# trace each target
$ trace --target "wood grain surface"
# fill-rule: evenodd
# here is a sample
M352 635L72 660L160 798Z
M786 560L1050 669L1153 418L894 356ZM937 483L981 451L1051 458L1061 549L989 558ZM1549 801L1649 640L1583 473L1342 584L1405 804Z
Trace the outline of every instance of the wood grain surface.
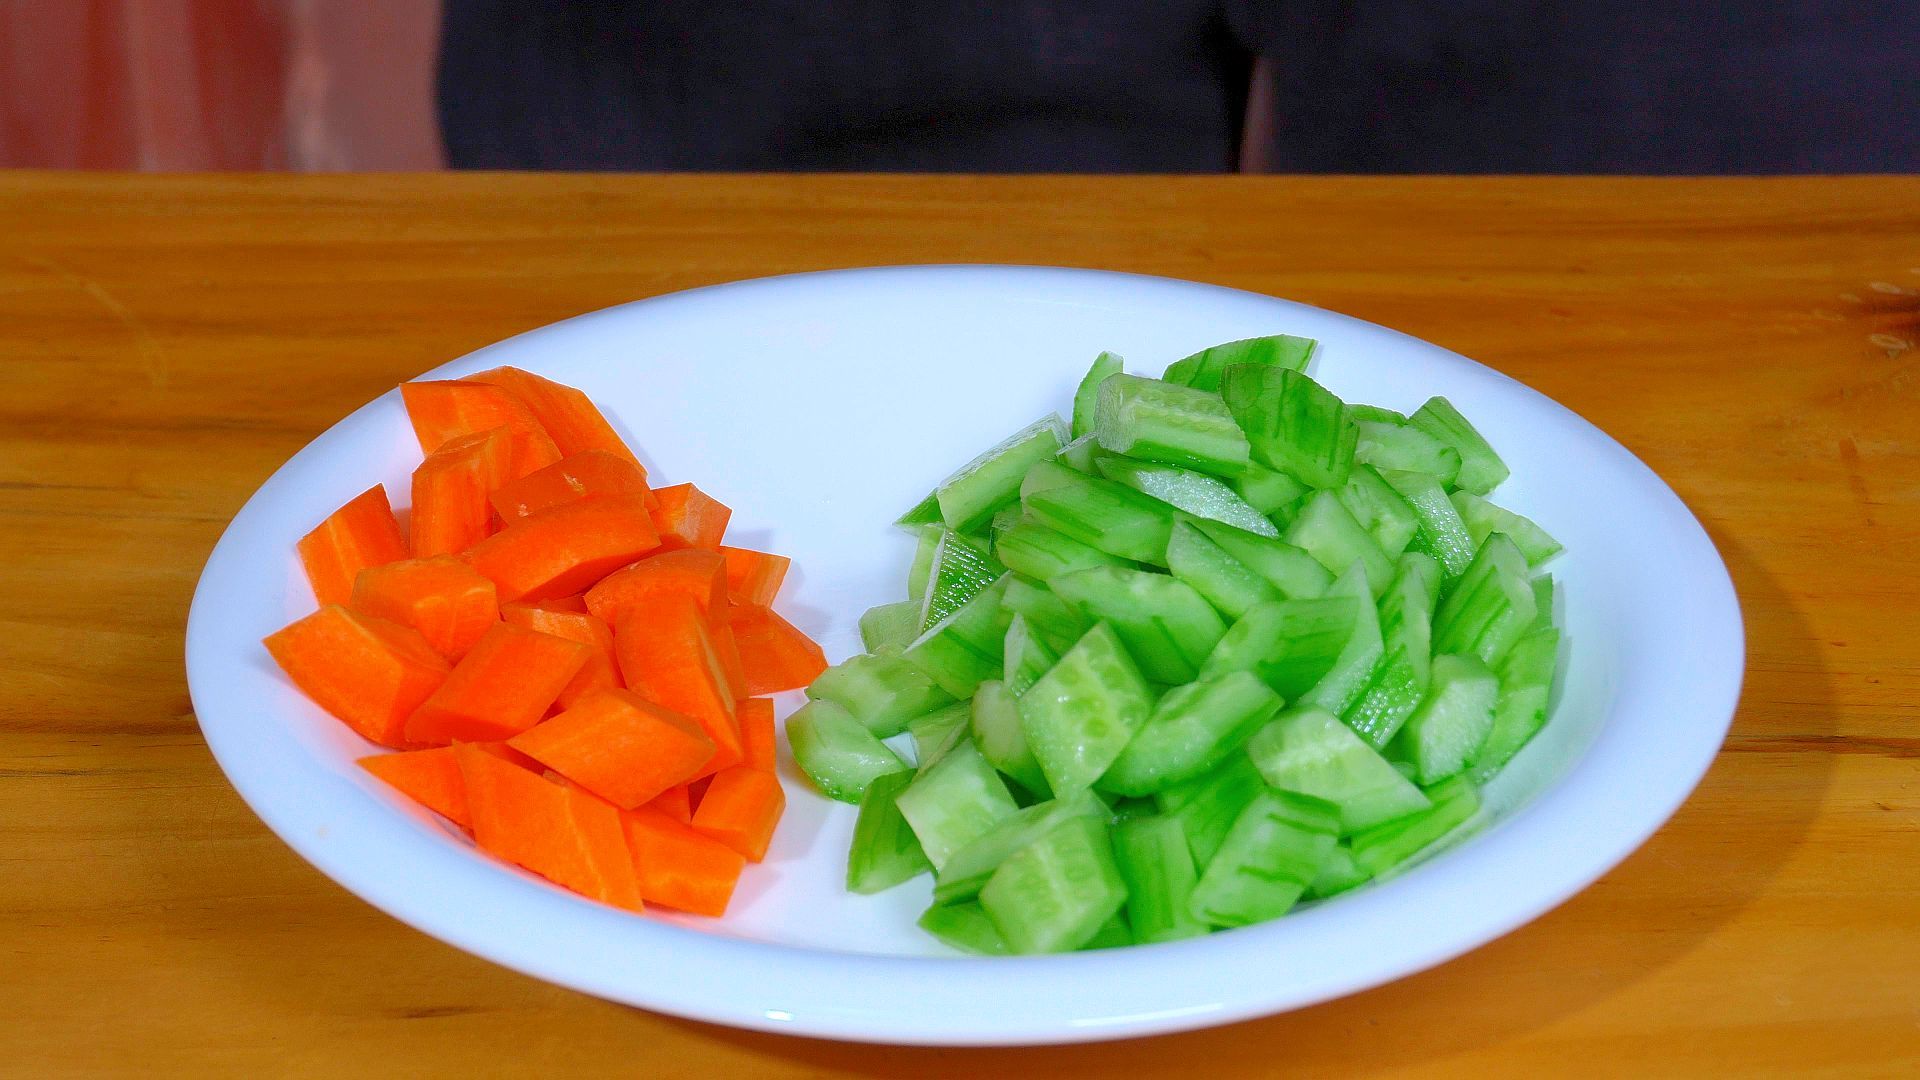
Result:
M1920 294L1920 179L1693 180L374 176L314 178L80 176L0 173L0 1076L496 1075L512 1071L656 1076L1628 1075L1920 1074ZM182 624L200 565L227 520L278 464L342 415L410 375L510 334L600 306L733 278L863 264L956 261L1047 263L1169 274L1290 297L1384 323L1465 353L1551 394L1619 438L1670 482L1703 519L1736 578L1750 633L1747 684L1730 740L1696 795L1648 845L1602 881L1535 923L1443 967L1349 999L1214 1031L1089 1047L970 1052L883 1050L743 1033L628 1010L508 972L423 936L363 904L294 857L237 800L198 737L182 671Z

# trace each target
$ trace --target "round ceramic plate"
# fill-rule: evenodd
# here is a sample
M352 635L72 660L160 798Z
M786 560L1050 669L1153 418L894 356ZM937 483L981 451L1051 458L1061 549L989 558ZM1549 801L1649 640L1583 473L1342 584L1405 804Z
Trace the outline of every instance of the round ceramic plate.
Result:
M901 598L912 542L888 524L957 464L1038 416L1064 410L1091 357L1108 348L1145 374L1206 344L1280 331L1321 340L1313 374L1342 397L1410 411L1432 394L1447 395L1486 435L1514 472L1495 497L1545 526L1568 550L1550 565L1561 586L1567 660L1549 726L1487 789L1479 828L1401 875L1258 926L1176 943L1050 957L969 959L947 951L913 926L931 891L924 878L873 898L848 895L841 885L854 810L822 798L788 767L789 812L765 863L749 869L725 919L628 914L584 900L477 853L459 833L385 788L353 764L372 748L311 704L277 672L260 639L313 608L294 542L327 514L377 479L403 499L419 451L396 392L382 396L321 435L268 480L235 518L209 559L194 600L186 644L192 698L208 743L239 793L283 840L344 887L423 932L518 971L631 1005L718 1023L831 1038L922 1044L1012 1044L1104 1039L1207 1026L1324 1001L1436 965L1534 919L1616 865L1674 812L1708 766L1729 725L1742 670L1743 636L1734 590L1713 546L1680 499L1628 451L1567 409L1502 375L1437 347L1355 319L1265 296L1174 280L1078 270L982 266L868 269L755 280L675 294L582 316L493 345L429 373L440 379L510 363L585 389L638 449L658 484L694 481L733 508L731 543L789 554L796 563L778 607L837 660L859 650L856 619L868 606Z

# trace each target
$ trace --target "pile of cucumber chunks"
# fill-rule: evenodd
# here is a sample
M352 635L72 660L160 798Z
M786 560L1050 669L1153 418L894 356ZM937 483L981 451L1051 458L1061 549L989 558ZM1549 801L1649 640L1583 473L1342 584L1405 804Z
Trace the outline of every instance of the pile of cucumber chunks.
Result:
M846 871L849 890L873 894L932 871L934 901L919 925L954 948L983 955L1043 953L1169 941L1262 921L1385 875L1477 818L1481 785L1544 725L1559 652L1551 578L1534 571L1561 547L1534 523L1487 500L1509 471L1482 436L1442 397L1410 414L1345 403L1305 374L1315 341L1277 336L1227 342L1172 364L1159 380L1124 373L1120 358L1102 353L1075 394L1071 428L1053 414L978 456L899 521L919 540L905 600L869 610L859 622L867 651L825 671L785 725L795 760L825 795L860 806Z

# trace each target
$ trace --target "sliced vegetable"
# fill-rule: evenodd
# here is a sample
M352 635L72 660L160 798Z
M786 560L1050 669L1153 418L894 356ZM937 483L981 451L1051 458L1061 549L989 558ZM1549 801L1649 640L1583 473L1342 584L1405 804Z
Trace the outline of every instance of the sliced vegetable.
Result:
M777 613L768 608L746 605L728 608L727 621L740 661L746 695L758 696L802 688L818 677L827 667L824 654L818 645Z
M447 661L416 631L376 617L360 615L341 605L328 605L264 639L265 647L290 679L316 703L370 741L396 749L416 742L406 734L407 718L447 682L450 670Z
M1130 796L1149 796L1174 784L1208 772L1241 747L1280 708L1281 698L1250 672L1232 671L1173 688L1160 699L1149 717L1098 782L1100 789Z
M867 787L876 777L898 772L911 773L913 769L878 740L858 719L834 702L814 699L786 719L786 734L796 763L825 795L844 802L858 803Z
M1116 354L1103 351L1095 359L1077 389L1074 397L1071 421L1071 437L1076 441L1092 433L1100 388L1107 378L1122 372L1124 365L1123 358Z
M915 835L896 805L897 796L913 781L915 774L905 771L878 776L870 782L861 798L848 860L847 887L852 892L867 894L881 892L930 871L932 867Z
M1234 419L1245 430L1254 462L1285 472L1313 488L1336 488L1344 484L1351 469L1358 432L1340 400L1304 374L1294 370L1261 365L1240 365L1226 369L1222 382L1222 395Z
M500 621L487 631L455 666L442 684L414 710L405 723L405 739L414 745L445 745L451 742L506 740L538 723L590 656L589 646Z
M1287 335L1273 335L1233 341L1210 347L1171 364L1163 375L1165 381L1208 391L1220 391L1223 376L1228 368L1244 364L1304 371L1318 343L1312 339Z
M510 477L510 445L504 428L497 428L455 438L431 453L413 473L408 547L415 558L461 553L489 536L493 513L488 496Z
M509 449L506 479L524 477L559 461L562 455L551 436L519 397L497 386L460 381L420 381L401 384L400 392L423 453L430 456L451 441L503 428Z
M1271 789L1258 793L1238 815L1192 891L1188 905L1193 918L1218 927L1241 926L1277 917L1290 909L1317 878L1337 843L1338 819L1331 806L1311 797Z
M1249 463L1248 439L1219 395L1177 384L1118 373L1100 383L1093 431L1102 449L1146 461L1158 461L1220 475L1236 475Z
M742 765L721 770L713 775L693 815L691 825L697 831L723 843L753 862L762 861L786 806L785 792L773 772Z
M1115 455L1103 459L1097 464L1101 474L1196 517L1219 521L1260 536L1279 537L1279 531L1267 517L1250 505L1230 486L1217 478L1171 465L1141 462Z
M651 514L663 549L690 547L712 549L719 548L731 515L731 509L689 483L654 490Z
M665 791L697 777L716 751L714 742L695 721L622 689L604 689L582 698L570 708L508 740L510 745L616 806L628 810L654 800Z
M643 910L643 894L618 810L581 789L558 784L470 745L462 744L454 748L470 812L475 842L480 848L586 896L629 910Z
M621 814L625 837L638 873L640 892L646 901L694 914L717 916L724 914L747 860L738 852L653 807L643 807Z
M1335 807L1341 833L1352 833L1428 808L1430 800L1369 745L1331 713L1311 706L1287 710L1253 735L1247 746L1248 755L1270 787L1316 797Z
M661 539L647 513L645 499L637 495L618 495L562 505L531 515L478 542L463 554L462 559L496 584L500 601L541 600L583 592L612 572L658 549Z
M523 402L554 442L560 454L568 456L594 450L605 451L638 462L632 452L587 396L579 390L514 367L500 367L465 377L462 381L494 385L510 391Z
M681 594L663 594L645 611L627 610L614 626L616 655L625 685L640 697L694 720L713 742L716 750L702 771L710 773L741 763L743 754L733 697L712 638L710 622L693 599Z
M567 457L505 484L491 493L488 500L502 521L510 522L559 505L610 495L636 494L651 499L646 472L630 458L604 450L590 450Z
M1019 699L1019 713L1028 744L1052 792L1062 795L1089 787L1115 760L1150 713L1153 699L1137 667L1111 626L1100 622L1084 636Z
M358 575L368 568L387 565L408 558L408 543L399 528L383 485L374 485L334 512L298 542L298 553L319 604L348 604Z
M1050 462L1069 438L1066 425L1057 415L1050 414L983 452L937 487L934 494L946 526L955 532L970 533L985 524L999 508L1017 501L1027 469L1038 462Z
M416 629L449 662L457 661L501 616L494 584L454 557L441 556L429 559L403 560L361 570L354 582L350 606L356 611Z
M554 704L562 709L570 707L586 696L599 690L625 687L618 666L612 630L604 621L588 613L556 609L542 604L517 603L507 605L500 610L500 616L506 622L589 646L591 651L586 661L570 682L560 692Z
M1446 398L1437 396L1430 399L1409 417L1411 426L1432 436L1458 452L1462 462L1457 482L1459 487L1475 494L1485 495L1509 477L1509 470L1485 439Z
M734 603L766 607L773 603L791 565L791 560L784 556L737 547L723 546L718 549L724 559L728 598Z

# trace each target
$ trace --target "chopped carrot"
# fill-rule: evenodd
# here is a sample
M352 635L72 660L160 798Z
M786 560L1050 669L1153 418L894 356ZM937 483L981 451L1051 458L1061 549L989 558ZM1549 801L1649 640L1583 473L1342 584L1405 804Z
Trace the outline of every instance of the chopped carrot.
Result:
M654 550L660 542L640 495L616 495L554 507L518 521L474 545L463 557L479 572L495 582L502 603L563 596L584 591L606 575Z
M740 606L730 609L730 623L745 673L745 693L756 696L806 687L828 666L821 648L772 610L764 607Z
M456 661L501 617L493 583L453 556L438 556L429 559L407 560L362 570L356 579L350 607L359 612L384 618L419 631L432 647L450 661Z
M689 483L653 490L657 500L653 510L654 521L661 538L661 546L667 549L689 547L715 549L719 547L731 515L731 509Z
M735 604L770 606L775 598L792 561L784 556L735 547L721 546L719 550L725 561L728 597Z
M505 427L509 449L508 479L522 477L560 461L561 455L556 444L525 404L515 395L499 387L465 381L413 381L400 385L403 401L423 452L431 455L453 439Z
M405 728L407 718L449 679L448 664L417 631L379 618L358 614L343 606L330 604L265 638L265 647L294 683L315 702L369 740L395 749L406 745Z
M624 687L615 656L612 630L604 621L588 613L553 609L537 604L518 603L505 605L501 610L501 616L506 622L590 646L592 651L587 661L556 698L555 705L562 709L569 708L585 696L599 690Z
M652 498L645 469L628 459L602 450L590 450L567 457L504 485L491 494L491 503L502 521L510 522L558 505L614 494L640 494Z
M508 738L535 725L592 653L586 645L503 622L497 623L479 639L441 684L405 721L406 740L417 745L444 745L451 741L485 741Z
M587 614L589 610L586 604L584 593L576 593L565 596L523 602L550 611L563 611Z
M747 766L773 772L776 766L774 705L770 698L754 697L736 701L736 718L741 731L743 762Z
M355 578L361 570L408 558L408 547L391 507L383 485L375 485L341 507L300 540L296 545L315 595L320 604L346 604L351 596Z
M580 390L514 367L500 367L468 376L463 381L496 385L510 391L524 403L554 440L562 455L571 455L590 450L602 450L636 461L632 452L590 399Z
M724 609L728 597L724 558L719 553L699 548L660 552L606 576L584 595L588 609L610 624L617 625L623 613L629 609L644 611L666 593L679 593L693 598L704 614Z
M475 841L479 848L589 897L632 910L642 909L635 864L624 844L624 826L616 809L578 788L560 785L505 761L468 743L453 747L468 804Z
M371 774L428 809L464 828L471 826L465 791L452 746L367 756L357 762Z
M681 784L668 789L652 800L647 805L683 823L691 822L692 808L689 785Z
M740 853L649 806L622 812L622 821L639 877L640 891L645 900L691 913L712 916L724 914L746 861Z
M622 689L605 689L586 696L565 711L512 738L509 744L624 810L639 806L695 776L714 754L714 744L696 722Z
M429 455L413 474L410 522L411 551L416 558L459 553L486 537L491 530L492 512L487 496L508 477L510 448L504 428L498 428L453 439Z
M723 770L714 775L696 810L691 824L694 829L723 843L755 863L763 859L785 807L785 792L774 773L742 765Z
M741 760L740 736L733 714L734 699L713 644L708 619L693 599L682 594L669 593L661 595L647 611L627 610L615 627L616 654L627 687L646 699L695 720L715 743L715 753L702 772L711 772L736 764Z

